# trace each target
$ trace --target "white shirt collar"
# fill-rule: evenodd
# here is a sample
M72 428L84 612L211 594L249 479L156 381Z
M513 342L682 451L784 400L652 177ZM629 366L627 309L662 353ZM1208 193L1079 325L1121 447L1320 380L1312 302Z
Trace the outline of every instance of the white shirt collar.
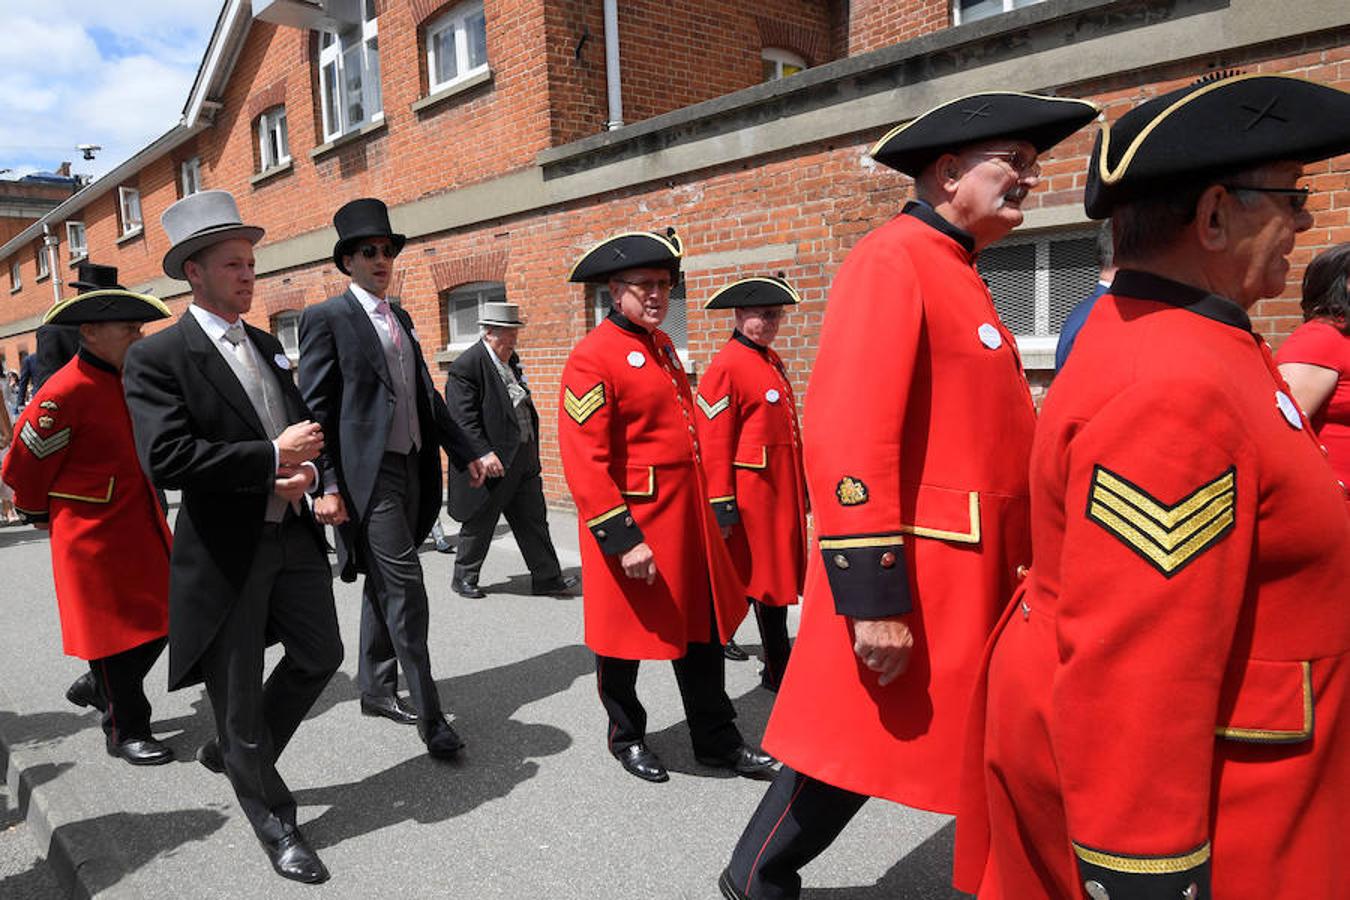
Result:
M349 284L349 289L368 314L374 314L378 305L381 300L354 282Z
M188 309L206 334L214 342L219 342L223 337L231 324L220 316L194 303L189 305Z

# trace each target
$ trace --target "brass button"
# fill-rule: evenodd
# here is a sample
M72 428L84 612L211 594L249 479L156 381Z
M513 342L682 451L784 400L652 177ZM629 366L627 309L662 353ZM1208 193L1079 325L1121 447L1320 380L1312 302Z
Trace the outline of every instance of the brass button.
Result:
M734 511L735 507L734 503L726 503L724 506L725 511L729 512Z
M1097 881L1093 880L1088 880L1085 884L1085 888L1086 892L1092 900L1110 900L1110 895L1104 885Z
M1195 900L1199 895L1198 885L1192 881L1183 892L1182 895L1183 900Z
M1025 579L1029 571L1028 567L1025 565L1018 565L1015 571L1016 577L1020 580Z
M840 569L848 569L850 565L848 558L842 554L837 554L833 556L833 561L836 567Z
M625 516L624 523L627 526L633 526L633 518L629 515Z
M889 551L884 551L880 558L880 565L884 568L889 569L894 567L896 560L895 552Z
M603 529L596 530L596 537L600 540L606 539L607 535L607 531Z

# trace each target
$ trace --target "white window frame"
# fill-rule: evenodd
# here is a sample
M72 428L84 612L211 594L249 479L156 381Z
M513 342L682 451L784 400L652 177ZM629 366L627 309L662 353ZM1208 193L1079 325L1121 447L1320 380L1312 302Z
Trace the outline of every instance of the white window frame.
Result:
M436 20L426 28L425 48L429 93L440 91L489 70L489 62L486 47L486 22L483 3L479 0L472 0L457 6ZM437 80L437 38L450 31L454 42L456 66L456 73L446 80ZM484 53L482 63L468 68L470 42L468 23L475 17L483 19L484 41Z
M180 187L183 198L202 191L201 170L200 156L194 156L181 162L179 171Z
M35 253L36 269L36 280L40 281L50 276L50 260L48 248L45 244L39 244Z
M457 333L454 316L456 301L476 296L478 313L475 320L481 317L485 302L505 302L505 283L500 281L479 281L459 285L446 293L446 306L445 310L448 342L445 349L460 351L467 349L479 340L480 330L476 324L468 335Z
M260 171L265 172L291 162L289 145L286 109L283 104L269 108L258 116L258 139Z
M789 50L778 47L764 47L761 52L761 57L764 62L772 62L775 67L775 74L767 81L774 81L784 79L783 69L784 65L796 66L801 72L810 67L801 55Z
M67 221L66 225L67 239L70 260L72 263L87 258L88 253L87 244L87 233L85 225L82 221Z
M21 259L17 258L11 261L10 267L11 293L15 293L22 289Z
M271 319L271 330L273 334L281 344L287 357L293 361L299 360L299 343L298 330L300 315L299 310L288 310L276 313Z
M320 31L319 72L319 85L321 104L321 123L325 142L329 142L369 124L383 120L380 59L378 44L378 21L372 0L362 2L362 23L349 27L345 33ZM351 120L345 94L348 87L348 67L355 58L359 58L362 119ZM352 43L359 33L359 44ZM348 43L344 51L344 37ZM333 83L336 78L336 93Z
M1002 8L1001 13L1011 12L1015 9L1043 2L1043 0L1019 0L1002 0ZM961 17L960 0L952 0L951 9L953 26L964 24ZM993 16L983 16L971 21L977 21Z
M118 190L119 198L119 209L121 220L122 235L127 236L141 232L143 228L143 214L141 204L141 196L138 188L119 186Z

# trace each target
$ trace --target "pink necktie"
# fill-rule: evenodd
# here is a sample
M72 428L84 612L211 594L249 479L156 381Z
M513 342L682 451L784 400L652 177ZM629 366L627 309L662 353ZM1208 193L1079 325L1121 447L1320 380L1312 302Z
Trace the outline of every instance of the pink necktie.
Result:
M387 300L381 299L377 304L376 310L383 316L389 332L392 344L396 350L401 350L401 331L393 315L389 304Z

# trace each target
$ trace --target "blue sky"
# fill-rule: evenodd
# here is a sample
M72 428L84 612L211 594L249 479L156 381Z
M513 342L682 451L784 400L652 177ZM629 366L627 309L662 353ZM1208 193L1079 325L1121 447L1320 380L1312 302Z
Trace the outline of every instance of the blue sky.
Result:
M76 173L101 176L176 124L224 0L0 0L0 145L1 179L55 168L63 161L72 161ZM93 162L84 161L75 147L88 142L104 147Z

